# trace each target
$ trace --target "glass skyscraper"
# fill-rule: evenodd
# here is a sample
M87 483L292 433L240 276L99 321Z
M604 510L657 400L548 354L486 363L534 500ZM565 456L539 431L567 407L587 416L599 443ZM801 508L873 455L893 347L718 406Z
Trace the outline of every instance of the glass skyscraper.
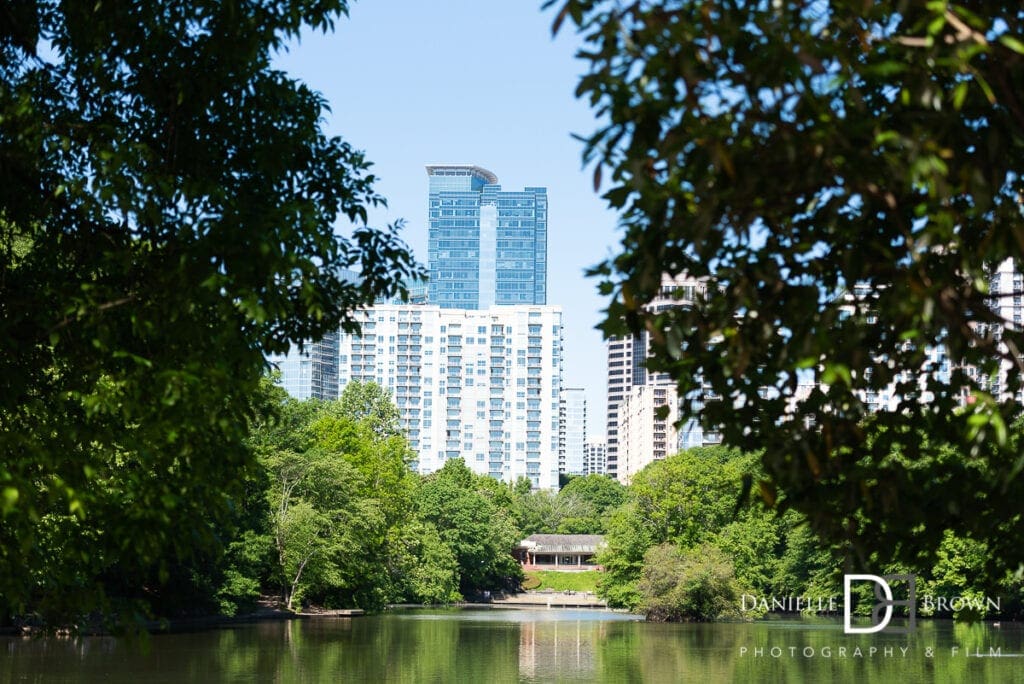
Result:
M430 279L428 287L430 303L444 308L485 309L493 305L546 305L547 235L547 192L543 187L527 187L521 192L503 192L495 174L478 166L466 165L429 165L429 215L428 256Z
M302 351L294 347L286 354L267 356L268 362L281 373L279 384L293 397L300 400L311 399L331 400L339 398L339 370L338 366L339 348L339 331L326 333L321 340L316 342L305 341Z
M267 355L267 360L271 367L280 371L279 384L293 397L300 400L312 399L329 400L339 399L339 330L326 333L320 341L305 340L300 349L294 345L287 353ZM360 277L355 271L344 271L342 277L352 284L359 283Z

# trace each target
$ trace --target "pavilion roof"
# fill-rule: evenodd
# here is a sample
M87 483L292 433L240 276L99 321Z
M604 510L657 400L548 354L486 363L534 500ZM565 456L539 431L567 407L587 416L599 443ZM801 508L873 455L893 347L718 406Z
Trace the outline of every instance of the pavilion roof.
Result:
M597 548L604 544L604 535L572 535L550 534L534 534L521 541L518 547L539 553L596 552Z

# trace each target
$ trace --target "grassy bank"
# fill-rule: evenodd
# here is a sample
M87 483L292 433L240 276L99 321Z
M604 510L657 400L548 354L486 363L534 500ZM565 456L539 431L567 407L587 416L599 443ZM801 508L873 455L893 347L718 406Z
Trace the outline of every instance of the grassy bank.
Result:
M600 574L597 570L577 572L544 571L526 571L523 583L524 589L538 591L548 590L562 591L595 592Z

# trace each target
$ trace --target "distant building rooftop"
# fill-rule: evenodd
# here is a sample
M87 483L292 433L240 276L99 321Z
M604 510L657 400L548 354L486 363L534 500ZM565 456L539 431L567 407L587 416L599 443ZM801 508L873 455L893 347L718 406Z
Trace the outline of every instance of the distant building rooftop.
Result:
M489 184L498 184L498 178L493 172L478 166L470 164L430 164L426 166L428 176L441 175L451 175L452 173L469 174L475 175L483 179Z
M604 542L604 535L571 535L549 534L535 534L528 537L520 542L519 547L527 549L534 553L549 553L553 554L568 553L594 553Z

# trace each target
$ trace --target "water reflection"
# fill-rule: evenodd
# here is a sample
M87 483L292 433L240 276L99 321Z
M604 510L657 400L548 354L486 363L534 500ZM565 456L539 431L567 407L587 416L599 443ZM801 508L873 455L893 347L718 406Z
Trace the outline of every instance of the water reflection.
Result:
M594 680L597 669L596 645L601 643L608 637L608 623L604 622L575 620L569 621L528 622L521 625L519 643L519 675L529 679L546 680L559 677L573 677L585 680Z
M169 682L192 681L263 682L326 682L347 681L424 682L474 681L489 682L607 681L611 682L854 681L953 681L992 682L1015 681L1024 668L1021 626L957 625L941 621L920 621L914 635L844 635L838 621L825 619L729 624L666 625L644 623L618 613L548 610L405 611L378 616L261 623L220 630L152 637L147 648L111 638L49 639L0 638L0 682Z

